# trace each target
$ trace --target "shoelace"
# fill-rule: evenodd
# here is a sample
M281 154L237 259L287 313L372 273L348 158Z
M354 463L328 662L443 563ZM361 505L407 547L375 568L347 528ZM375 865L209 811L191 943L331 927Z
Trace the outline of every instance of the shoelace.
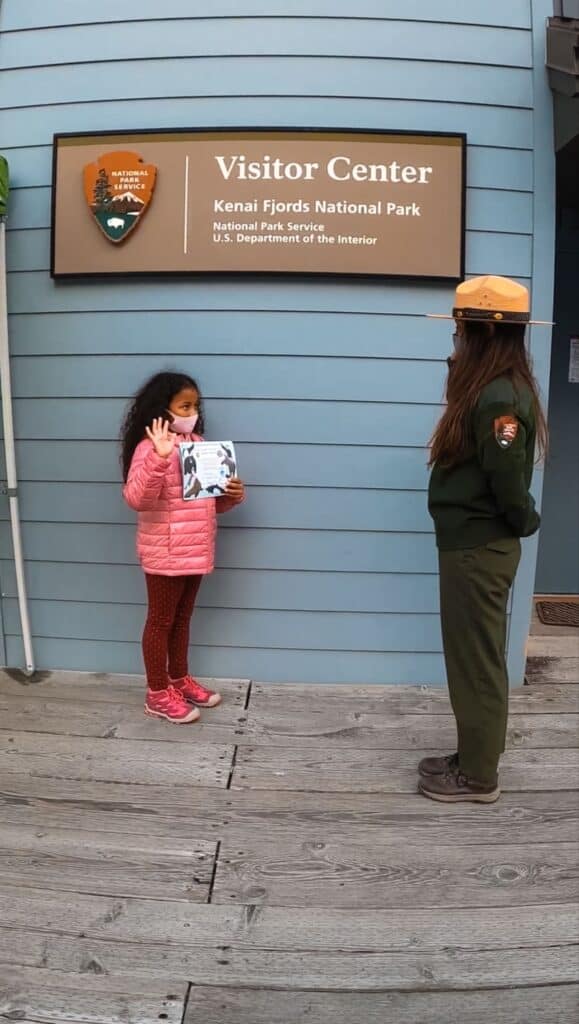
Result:
M166 704L174 704L176 701L179 705L183 705L185 703L184 699L182 695L176 688L171 685L167 686L167 693L164 699Z
M459 770L458 765L452 767L444 774L445 781L454 781L458 787L464 788L469 786L469 779Z
M190 676L185 677L186 684L195 692L201 697L205 698L211 695L211 691L208 690Z

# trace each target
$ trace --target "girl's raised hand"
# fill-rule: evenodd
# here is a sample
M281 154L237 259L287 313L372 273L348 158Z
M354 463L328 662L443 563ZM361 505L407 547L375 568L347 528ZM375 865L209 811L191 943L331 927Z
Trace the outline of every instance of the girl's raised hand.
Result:
M146 427L146 434L151 441L158 455L163 458L168 458L174 450L175 444L177 439L177 435L169 430L170 425L168 421L161 418L155 418L150 428Z

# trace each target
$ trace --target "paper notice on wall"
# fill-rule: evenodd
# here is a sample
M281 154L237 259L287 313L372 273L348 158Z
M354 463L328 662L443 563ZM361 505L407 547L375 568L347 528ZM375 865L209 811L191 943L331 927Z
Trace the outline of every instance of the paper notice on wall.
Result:
M570 349L569 372L568 379L570 383L579 383L579 337L572 337L570 340Z

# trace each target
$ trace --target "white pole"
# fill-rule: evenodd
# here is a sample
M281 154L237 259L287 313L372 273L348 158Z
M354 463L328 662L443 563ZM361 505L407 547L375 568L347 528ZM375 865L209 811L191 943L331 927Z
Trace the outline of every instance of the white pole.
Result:
M25 672L30 675L34 673L35 667L27 600L20 526L15 450L9 354L6 276L6 226L4 218L0 218L0 378L7 485L12 532L12 538L20 616L25 658Z

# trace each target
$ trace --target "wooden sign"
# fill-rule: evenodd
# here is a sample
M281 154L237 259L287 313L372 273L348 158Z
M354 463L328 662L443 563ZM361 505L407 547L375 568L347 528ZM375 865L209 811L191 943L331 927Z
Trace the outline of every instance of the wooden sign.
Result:
M306 130L232 130L167 131L55 136L52 242L52 275L58 277L218 273L349 275L415 278L455 281L464 276L465 135L459 134Z

